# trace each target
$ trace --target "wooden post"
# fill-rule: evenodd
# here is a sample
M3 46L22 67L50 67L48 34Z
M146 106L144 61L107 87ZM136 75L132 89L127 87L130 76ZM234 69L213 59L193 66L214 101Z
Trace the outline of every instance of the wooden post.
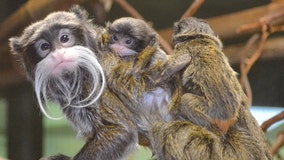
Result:
M8 129L7 133L8 141L8 158L14 160L34 160L39 159L42 155L42 118L39 110L35 103L36 99L34 98L34 94L33 89L30 83L24 81L24 83L11 86L4 89L4 97L6 98L8 106Z

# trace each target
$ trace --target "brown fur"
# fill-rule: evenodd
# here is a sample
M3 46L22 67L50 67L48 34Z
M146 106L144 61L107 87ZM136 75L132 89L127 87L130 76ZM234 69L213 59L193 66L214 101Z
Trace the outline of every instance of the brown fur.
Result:
M171 121L175 112L176 112L179 104L181 81L173 74L184 68L190 61L190 56L186 55L182 56L167 56L160 48L156 38L156 33L149 28L145 22L132 18L127 17L119 19L107 26L106 31L102 36L102 45L105 51L100 58L100 60L105 71L107 79L108 87L119 96L125 104L132 112L139 127L139 144L149 146L150 148L149 131L152 125L156 121ZM139 40L138 49L133 49L139 53L134 55L121 57L117 56L108 49L110 38L114 32L126 34ZM147 99L151 99L152 97L154 100L150 102L151 104L146 103ZM157 95L152 95L157 91L162 91ZM144 46L143 50L139 52L140 46ZM162 94L163 98L159 99ZM147 43L147 47L143 45ZM164 101L160 103L159 101Z
M222 51L222 45L208 24L202 20L194 18L187 18L175 24L174 44L175 44L174 54L188 54L193 58L190 64L182 73L183 94L181 98L181 109L178 115L180 115L179 120L168 122L158 122L152 127L151 134L153 149L159 159L176 160L200 159L225 160L229 159L232 160L263 160L272 159L266 139L264 134L251 114L247 105L247 99L237 79L236 74L230 67L227 59Z

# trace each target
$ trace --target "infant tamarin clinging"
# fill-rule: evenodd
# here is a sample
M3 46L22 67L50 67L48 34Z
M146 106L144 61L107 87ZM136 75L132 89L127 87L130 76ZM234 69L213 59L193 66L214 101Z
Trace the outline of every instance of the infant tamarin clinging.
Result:
M180 91L179 82L174 74L190 63L190 56L185 54L183 56L173 57L167 55L159 46L157 39L157 34L142 20L128 17L124 17L114 21L113 23L108 23L106 29L106 33L102 35L103 46L106 50L100 58L104 70L106 74L107 84L110 90L116 93L133 113L137 124L139 128L140 144L148 143L150 142L141 142L144 137L148 138L148 132L155 121L169 121L173 118L171 112L175 112L175 108L173 104L178 101Z
M10 46L14 54L20 56L27 75L29 80L33 82L39 104L44 114L51 118L45 108L49 100L58 104L65 116L73 126L80 136L84 137L86 140L84 147L72 158L62 155L48 157L42 159L49 160L80 160L94 159L97 160L111 160L126 159L131 151L136 149L138 141L138 137L136 125L131 114L116 95L109 91L104 85L104 74L96 56L99 52L98 47L98 36L100 29L92 24L88 17L87 12L82 9L77 5L68 12L63 11L51 13L44 19L32 24L25 29L20 37L14 37L10 39Z
M237 160L241 159L248 160L263 160L272 159L270 154L269 147L264 134L251 114L249 108L246 97L238 81L236 74L229 65L227 58L222 51L222 44L211 28L208 23L203 20L192 17L193 18L187 18L175 23L173 40L174 44L174 54L180 55L188 53L191 57L191 62L185 69L181 71L182 85L183 87L179 116L175 121L167 122L158 122L152 126L151 134L153 149L159 159L184 160L190 159Z
M235 122L238 116L238 111L246 100L242 95L242 89L239 83L234 70L230 66L227 58L223 52L222 54L222 44L206 21L199 19L192 18L189 20L180 21L175 27L174 35L175 53L173 54L180 54L184 51L192 57L192 63L185 70L182 74L183 95L181 99L181 112L180 117L191 120L192 122L207 128L211 126L210 123L214 124L225 133ZM214 47L210 45L210 42L214 44ZM186 46L185 43L191 44Z
M185 67L190 61L190 56L186 55L176 56L169 56L161 49L157 40L157 34L142 20L129 17L124 17L116 20L112 23L107 23L106 33L102 35L103 48L108 49L109 53L117 54L123 61L127 61L132 63L136 63L137 71L143 67L148 70L147 74L151 73L148 78L153 78L152 80L158 83L166 79L171 76L178 71ZM158 71L155 73L153 72Z

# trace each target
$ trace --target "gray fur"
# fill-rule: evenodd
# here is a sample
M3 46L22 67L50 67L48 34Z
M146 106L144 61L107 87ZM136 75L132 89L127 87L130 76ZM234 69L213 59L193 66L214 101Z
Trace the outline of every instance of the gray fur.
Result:
M65 11L54 12L50 14L44 19L34 23L25 29L20 37L14 37L10 39L10 45L12 52L20 57L29 79L34 84L37 98L44 114L49 115L45 110L45 105L50 100L58 104L64 115L75 129L80 137L83 137L86 141L84 146L74 157L70 157L63 155L58 155L42 158L42 160L84 160L88 159L105 160L110 160L127 159L132 152L136 150L138 141L137 128L129 111L115 94L108 90L104 84L104 74L96 56L99 54L98 45L98 33L100 29L91 23L87 16L87 12L75 5L69 12ZM65 62L69 65L57 68L56 57L59 52L61 56L67 56L71 62ZM68 30L70 43L61 42L61 38L59 34L62 31ZM46 54L41 54L38 52L46 52ZM39 41L43 42L44 46Z

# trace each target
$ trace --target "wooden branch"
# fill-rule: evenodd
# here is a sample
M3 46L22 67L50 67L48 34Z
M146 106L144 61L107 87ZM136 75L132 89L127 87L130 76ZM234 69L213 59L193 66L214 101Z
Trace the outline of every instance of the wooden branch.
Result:
M248 23L250 24L245 24L241 26L237 29L237 33L248 33L252 32L261 31L263 24L265 24L270 27L277 26L275 25L280 25L284 24L284 11L281 10L274 13L266 15L262 17L260 17L258 22Z
M266 39L267 39L269 35L268 32L264 31L261 37L259 45L257 49L253 55L248 59L250 60L245 62L246 66L244 72L243 70L244 74L247 74L253 65L260 57L262 53L263 49L265 45Z
M265 45L263 49L263 52L260 58L261 59L283 58L284 58L284 53L283 36L279 37L276 37L267 39ZM245 45L244 43L242 44L237 44L226 46L225 45L224 52L229 60L230 64L239 64L241 61L241 56L242 52L240 52L240 48L245 48L246 43ZM257 49L258 45L257 43L253 43L249 48L247 51L248 55L246 56L251 56L255 51Z
M270 34L271 33L279 31L283 31L281 29L282 27L275 29L272 32L270 29L272 26L278 23L280 18L282 22L284 18L284 12L282 12L282 11L275 14L269 15L265 17L260 18L260 22L262 33L261 37L260 42L257 49L254 53L250 58L247 55L247 53L243 54L242 55L242 60L240 65L241 71L241 83L248 97L249 106L253 105L252 104L252 92L248 78L248 74L251 68L260 57L263 52L263 49L265 45L267 39ZM254 37L253 35L252 40ZM248 45L250 42L249 40Z
M276 3L277 2L283 2L284 0L273 0L271 1Z
M262 24L266 24L270 26L279 25L283 24L284 20L284 11L280 10L281 11L276 11L275 13L269 14L265 16L260 18L259 22Z
M224 15L210 18L206 19L219 37L224 41L238 37L250 35L257 32L261 32L261 30L254 30L247 32L241 33L237 33L237 29L241 26L245 24L250 24L253 22L259 23L259 18L263 17L266 15L268 15L279 12L284 10L284 1L276 3L271 3L267 5L262 6L253 8L246 10L229 14ZM173 29L172 28L168 28L166 29L160 30L159 34L170 43L171 43L171 37L173 33Z
M260 57L262 53L266 40L267 39L269 35L266 29L268 29L267 28L264 24L263 29L264 27L263 32L261 36L260 42L257 49L254 53L250 58L247 56L247 52L246 54L243 54L242 59L243 59L241 63L241 84L243 84L243 86L248 97L249 106L253 105L252 104L252 93L249 81L247 76L251 68ZM254 37L255 36L251 37L254 38Z
M130 5L130 4L126 2L128 1L122 0L113 0L117 3L127 12L133 17L139 19L144 20L146 23L146 21L143 17L143 16L138 13L140 12L137 12L135 8ZM160 43L162 48L164 49L167 54L171 54L173 50L170 44L171 43L169 43L162 37L158 34L158 37L157 37ZM153 27L149 25L153 30L158 33L158 32L153 29L155 28L152 28Z
M274 116L271 118L262 123L261 127L264 132L266 132L269 127L275 123L284 119L284 111L283 111L280 113L275 116Z
M89 12L89 16L90 14L93 18L94 16L95 22L97 25L101 25L105 24L107 16L108 13L107 13L110 9L112 4L112 0L107 0L103 1L99 0L91 0L93 1L88 1L88 5L90 6L91 10Z
M284 119L284 111L282 111L282 112L271 118L262 123L261 127L264 132L267 132L267 130L269 127L277 122L278 122ZM279 133L275 142L272 146L271 148L271 152L273 156L278 154L279 149L283 146L284 142L284 133L283 131Z
M182 16L181 19L188 17L190 17L194 15L202 5L205 1L206 0L195 0L193 3Z
M284 132L282 132L284 131L280 132L278 136L277 137L277 138L275 142L272 146L271 149L271 153L273 157L277 152L278 154L279 149L283 146L284 142Z
M127 2L126 0L113 0L118 4L127 12L133 17L139 19L146 21L140 13L133 7L128 3Z
M248 51L259 38L260 37L259 34L255 34L249 39L244 48L240 56L241 58L240 67L241 75L240 79L240 83L244 90L248 98L248 106L251 106L252 104L252 92L248 77L246 71L245 73L246 67L247 62L248 64L249 58L248 60L248 55L250 52Z

